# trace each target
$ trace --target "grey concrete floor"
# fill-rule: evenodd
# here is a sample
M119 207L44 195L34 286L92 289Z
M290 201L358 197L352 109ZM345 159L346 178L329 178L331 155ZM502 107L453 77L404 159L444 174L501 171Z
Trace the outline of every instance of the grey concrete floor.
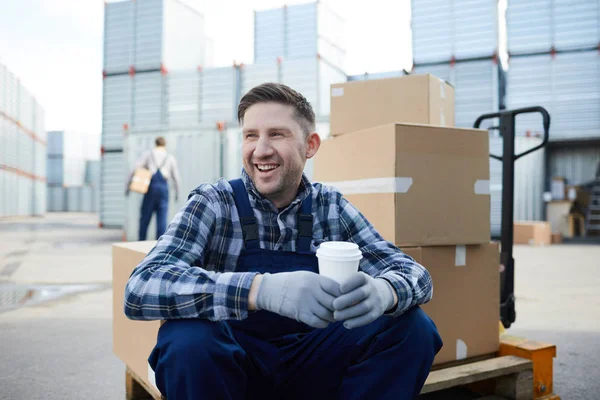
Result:
M0 399L124 399L124 365L112 352L111 243L121 241L121 230L102 230L97 228L97 217L91 214L50 214L43 218L0 219ZM555 392L565 399L596 399L600 390L600 246L557 245L546 247L517 246L515 250L516 268L517 320L508 333L557 344L558 355L555 361ZM10 308L11 293L37 284L33 302L26 307Z

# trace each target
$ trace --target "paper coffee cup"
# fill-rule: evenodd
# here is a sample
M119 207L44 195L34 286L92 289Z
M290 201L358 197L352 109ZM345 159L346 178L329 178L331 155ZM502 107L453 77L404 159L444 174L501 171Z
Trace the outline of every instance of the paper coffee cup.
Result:
M316 255L318 259L319 274L330 278L340 283L354 274L358 272L359 262L362 258L362 254L358 247L355 243L338 241L323 242L317 250Z

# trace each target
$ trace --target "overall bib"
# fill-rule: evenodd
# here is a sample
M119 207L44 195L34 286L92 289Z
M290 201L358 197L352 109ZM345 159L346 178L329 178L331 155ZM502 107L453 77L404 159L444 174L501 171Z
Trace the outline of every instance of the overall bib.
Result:
M323 329L315 329L303 323L266 311L250 312L246 319L214 322L200 319L170 320L160 328L157 344L148 361L155 372L157 386L168 399L312 399L410 399L418 394L428 374L435 355L441 347L441 340L433 323L418 306L395 318L384 316L370 324L349 331L339 321ZM318 260L310 250L312 235L312 197L307 197L302 203L299 215L297 252L264 250L259 247L258 228L243 182L235 179L231 184L243 231L245 247L238 260L237 272L254 271L261 273L275 273L302 270L318 273Z
M156 212L156 240L166 231L169 195L168 183L161 173L159 168L151 179L147 193L144 195L142 203L139 227L139 240L142 241L146 240L148 227L153 213Z

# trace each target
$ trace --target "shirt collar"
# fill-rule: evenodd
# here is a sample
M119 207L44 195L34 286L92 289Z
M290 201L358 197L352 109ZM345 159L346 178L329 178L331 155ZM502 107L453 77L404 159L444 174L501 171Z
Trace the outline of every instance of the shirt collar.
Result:
M269 205L274 210L279 211L275 205L269 200L259 193L250 177L242 167L241 178L249 194L251 199L260 204ZM305 174L303 173L296 198L286 207L281 211L284 211L306 199L311 192L312 188L312 184Z

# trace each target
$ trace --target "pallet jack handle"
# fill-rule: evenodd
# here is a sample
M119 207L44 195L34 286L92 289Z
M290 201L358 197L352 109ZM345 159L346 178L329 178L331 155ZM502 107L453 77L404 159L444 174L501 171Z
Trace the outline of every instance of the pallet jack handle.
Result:
M543 147L547 144L549 137L550 116L545 108L538 106L510 110L503 110L495 113L485 114L479 117L474 124L474 128L478 129L484 120L499 118L499 126L491 128L499 130L503 139L503 156L490 154L491 157L502 162L502 205L501 238L501 247L500 264L504 267L501 268L500 309L501 322L505 328L509 328L516 319L514 288L514 261L513 256L514 230L514 164L516 160ZM515 119L518 114L541 113L543 120L544 137L541 144L519 154L515 154Z

